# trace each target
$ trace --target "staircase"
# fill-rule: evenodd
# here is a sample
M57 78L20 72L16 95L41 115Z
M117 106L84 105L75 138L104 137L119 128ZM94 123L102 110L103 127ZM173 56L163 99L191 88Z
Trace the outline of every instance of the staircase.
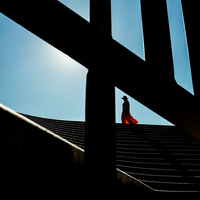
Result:
M134 125L116 124L116 158L117 168L132 176L154 189L157 194L164 195L177 195L182 198L191 199L199 199L200 189L200 142L193 138L188 134L174 126L142 125ZM46 128L83 149L84 149L85 122L77 122L57 120L41 118L27 115L23 115L26 117Z

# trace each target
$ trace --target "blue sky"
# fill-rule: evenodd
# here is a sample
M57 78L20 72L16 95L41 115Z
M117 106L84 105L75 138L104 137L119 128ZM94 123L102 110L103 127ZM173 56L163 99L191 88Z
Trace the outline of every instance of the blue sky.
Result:
M32 115L56 119L60 119L81 121L85 121L85 92L87 69L69 57L45 42L8 18L0 13L0 103L5 105L16 111ZM112 32L113 38L143 59L144 59L142 33L140 2L139 0L111 0L112 6ZM170 26L175 74L176 82L193 94L189 62L187 51L182 13L180 0L167 0ZM131 115L138 120L140 124L171 124L132 98L128 96L131 106ZM84 18L89 21L89 0L59 0L64 4ZM116 122L121 123L121 108L123 100L120 98L126 94L116 88Z

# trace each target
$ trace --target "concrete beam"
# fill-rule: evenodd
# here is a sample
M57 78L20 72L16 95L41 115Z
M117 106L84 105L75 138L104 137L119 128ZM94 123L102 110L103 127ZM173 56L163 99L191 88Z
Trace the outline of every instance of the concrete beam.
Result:
M92 24L105 33L111 36L111 4L110 0L90 0L90 23Z
M196 96L199 100L200 98L200 81L199 74L200 76L199 67L199 53L200 39L199 34L200 36L200 31L198 28L199 21L200 19L199 6L197 1L192 1L182 0L183 17L184 19L186 31L186 37L187 41L190 64L192 76L194 90L195 98Z
M155 76L155 80L157 81L159 80L163 82L165 80L168 82L174 80L169 80L174 78L173 62L171 44L169 26L167 9L166 0L157 0L151 1L141 0L142 23L143 27L144 44L145 60L145 65L150 66L149 70L151 70L150 74Z
M112 60L110 44L111 34L111 15L110 0L90 0L90 18L91 24L101 31L106 36L98 42L92 39L90 42L89 69L87 76L86 93L86 107L85 111L86 117L85 148L85 161L87 172L88 186L88 191L92 190L95 194L98 193L100 198L111 197L115 194L116 186L115 188L116 180L116 169L115 126L115 92ZM98 170L98 181L94 181L94 175ZM98 129L94 128L103 120L103 126L98 126ZM104 190L102 192L101 188L102 182L104 186ZM96 49L97 43L100 48ZM91 193L89 197L88 198L92 197ZM95 156L93 155L95 150Z

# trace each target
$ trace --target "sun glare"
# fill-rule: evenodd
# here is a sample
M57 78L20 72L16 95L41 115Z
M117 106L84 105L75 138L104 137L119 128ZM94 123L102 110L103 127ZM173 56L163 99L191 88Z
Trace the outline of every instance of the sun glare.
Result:
M56 67L58 71L60 68L62 71L63 67L65 69L67 68L69 70L75 70L80 64L74 60L66 54L48 44L44 44L46 45L43 45L43 50L42 48L43 56L45 57L44 59L49 61L51 63L51 67Z

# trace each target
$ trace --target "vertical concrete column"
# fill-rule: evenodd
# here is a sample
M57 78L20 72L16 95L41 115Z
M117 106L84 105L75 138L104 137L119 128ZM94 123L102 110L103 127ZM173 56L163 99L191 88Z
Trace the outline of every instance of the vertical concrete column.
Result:
M151 76L149 80L153 82L155 79L157 85L158 81L164 82L168 82L169 79L174 79L174 74L172 54L170 35L167 9L166 0L157 0L151 1L145 0L141 0L142 19L144 38L145 58L147 70Z
M198 1L194 1L182 0L182 5L184 22L185 22L186 35L188 47L190 63L192 76L193 81L194 93L195 97L199 99L196 101L199 101L200 97L200 82L199 73L200 75L199 66L199 51L198 49L200 45L200 31L198 26L199 22L200 16Z
M90 0L90 23L92 24L105 33L109 36L111 36L111 4L110 0Z
M90 23L101 30L104 36L102 39L98 40L91 35L90 50L90 58L89 56L90 67L87 75L86 96L86 124L85 147L85 155L86 175L87 187L86 191L88 197L92 197L94 194L98 195L94 198L113 196L115 191L116 175L116 160L115 156L116 152L115 147L115 101L114 72L112 62L112 52L110 52L111 26L111 17L110 0L90 0ZM101 47L95 52L93 47L98 44Z

